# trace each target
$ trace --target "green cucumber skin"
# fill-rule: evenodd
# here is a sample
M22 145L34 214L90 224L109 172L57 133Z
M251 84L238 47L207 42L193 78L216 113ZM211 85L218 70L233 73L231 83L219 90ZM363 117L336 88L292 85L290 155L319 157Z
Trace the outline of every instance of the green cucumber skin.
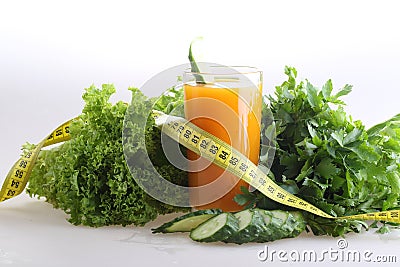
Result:
M210 219L216 215L217 214L201 214L203 215L199 215L183 219L183 220L177 222L169 227L165 229L165 233L184 232L189 232L193 229L195 228L202 223Z
M259 243L271 242L277 240L285 238L292 238L297 236L305 230L307 224L301 211L294 211L266 210L255 208L253 209L245 210L235 213L223 212L218 209L200 210L186 214L166 223L155 229L152 229L153 233L190 232L190 236L194 241L201 242L214 242L221 241L227 243L241 244L250 242ZM224 223L220 229L203 238L196 238L196 230L207 225L212 229L210 221L221 215L226 216ZM250 222L246 225L242 225L240 230L239 220L235 215L239 216L239 212L244 212L244 216L251 216Z
M288 238L292 238L297 236L302 232L305 230L306 223L301 213L298 213L297 217L293 215L293 211L283 211L289 214L288 215L285 222L284 223L280 225L281 220L274 220L275 216L271 221L272 221L272 225L269 227L276 229L271 236L267 236L264 240L260 240L260 241L269 242L281 239ZM276 211L271 211L272 216L277 215L273 213Z
M274 241L280 231L280 227L279 224L280 220L273 217L273 215L270 211L258 209L256 209L256 213L257 211L263 218L263 229L259 234L253 241L253 242L262 243L272 241ZM267 223L265 218L269 218L269 222Z
M176 218L169 222L165 223L158 228L152 229L152 233L162 233L185 232L189 232L198 226L202 223L215 216L222 213L222 210L218 209L209 209L205 210L200 210L189 213ZM200 216L205 219L198 221L200 222L195 222L195 218ZM194 220L187 220L191 218ZM210 216L204 216L208 214Z
M292 234L295 236L297 236L301 234L306 228L307 223L306 222L303 215L300 211L294 211L290 213L295 217L296 223Z
M233 243L240 244L252 242L264 231L264 220L260 213L254 210L250 209L246 211L251 212L251 220L249 224L244 228L234 233L222 242L229 243Z
M273 220L273 223L275 223L277 228L280 230L275 233L277 234L273 236L273 240L271 241L282 239L288 237L290 237L293 231L295 221L296 221L294 217L287 211L273 210L272 212L271 210L272 216L277 220ZM282 218L278 215L283 213L286 213L284 214L286 218L283 220L280 219Z
M223 241L231 236L238 231L239 227L238 219L233 215L230 213L222 213L212 218L201 224L196 228L191 231L190 236L191 239L198 242L214 242ZM209 224L213 223L213 220L217 220L219 216L226 216L226 219L223 226L218 230L211 235L207 237L203 238L198 238L196 237L197 231L201 231L204 227L208 227L208 223Z
M277 211L273 211L258 209L253 210L260 214L263 219L262 231L259 232L250 242L254 242L261 243L270 242L281 239L286 238L292 238L297 236L305 230L306 224L304 218L300 212ZM282 212L286 213L285 216L287 220L283 221L278 217L282 217ZM265 222L265 217L269 218L268 223ZM277 218L276 216L280 213L280 214ZM242 241L247 241L246 239Z

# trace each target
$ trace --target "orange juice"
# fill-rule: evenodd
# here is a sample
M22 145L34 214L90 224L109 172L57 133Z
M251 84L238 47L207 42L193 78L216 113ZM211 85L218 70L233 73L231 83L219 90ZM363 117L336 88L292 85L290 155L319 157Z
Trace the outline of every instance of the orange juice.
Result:
M248 157L253 163L258 164L260 144L260 134L261 106L262 102L261 85L244 88L234 88L235 84L230 84L229 87L219 86L212 84L202 84L193 82L184 85L185 99L185 115L187 119L204 130L214 135L229 144L240 152ZM187 151L190 171L188 175L189 183L189 187L197 187L206 185L219 180L212 192L200 193L195 191L190 193L190 199L196 209L219 208L225 211L237 211L244 208L238 205L233 199L237 194L241 193L240 186L248 186L248 184L218 166L207 161L191 151ZM209 203L203 203L208 194L215 194L210 198L214 200ZM221 188L220 192L214 192Z

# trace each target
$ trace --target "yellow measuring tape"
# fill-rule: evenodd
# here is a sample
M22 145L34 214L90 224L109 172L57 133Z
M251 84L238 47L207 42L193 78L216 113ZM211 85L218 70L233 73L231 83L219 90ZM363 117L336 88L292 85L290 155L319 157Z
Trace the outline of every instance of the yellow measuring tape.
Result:
M400 223L400 210L394 210L361 214L348 216L335 217L328 214L311 204L297 197L281 188L253 163L245 156L225 142L184 119L185 118L170 116L158 111L153 111L152 115L155 120L157 126L161 128L163 132L182 145L205 158L211 162L232 173L239 177L271 199L282 204L304 210L322 217L334 219L351 219L384 221ZM65 141L70 139L69 128L71 121L68 121L60 126L50 134L47 138L42 141L31 151L21 157L14 165L8 174L0 192L0 202L9 199L21 193L24 189L29 179L30 174L40 151L44 147Z
M275 183L270 178L245 156L225 142L184 119L184 118L168 116L161 112L153 111L153 116L158 127L162 127L162 131L173 139L192 151L224 169L234 174L258 190L271 199L282 204L304 210L322 217L334 219L348 219L371 220L386 221L400 223L400 210L394 210L338 217L331 216L313 205L297 197L283 189Z
M40 151L44 147L49 146L58 143L63 142L70 139L69 129L71 121L68 121L60 126L55 130L47 137L38 144L32 151L28 152L21 157L13 166L7 175L0 192L0 202L11 198L20 194L24 189L28 181L34 165L36 161Z

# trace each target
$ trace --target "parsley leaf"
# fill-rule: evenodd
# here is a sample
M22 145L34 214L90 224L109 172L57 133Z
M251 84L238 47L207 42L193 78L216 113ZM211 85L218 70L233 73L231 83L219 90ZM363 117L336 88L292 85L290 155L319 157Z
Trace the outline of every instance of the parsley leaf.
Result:
M277 145L275 157L271 170L278 184L283 187L289 181L295 183L297 188L296 195L308 201L328 213L337 216L348 215L398 208L400 207L400 114L367 130L360 121L355 121L345 112L342 97L350 93L352 89L352 85L346 85L335 93L332 81L328 80L320 90L309 81L297 81L297 72L294 68L286 67L285 72L287 79L281 85L276 87L275 94L268 97L269 103L268 107L272 112L276 126ZM341 236L349 232L358 232L363 228L369 227L363 222L355 220L331 220L307 214L309 227L316 235L324 235ZM275 204L270 200L264 200L257 194L258 202L254 205L266 208L270 208L278 206L284 210L292 208ZM269 124L265 121L262 125L262 139L264 128ZM386 232L384 228L379 232Z

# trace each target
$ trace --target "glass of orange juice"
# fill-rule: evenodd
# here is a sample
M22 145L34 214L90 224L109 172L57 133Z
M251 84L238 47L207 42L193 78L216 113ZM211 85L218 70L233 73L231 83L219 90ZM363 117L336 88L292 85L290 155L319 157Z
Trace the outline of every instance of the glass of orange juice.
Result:
M194 73L189 70L184 73L183 78L185 100L184 105L186 119L229 144L250 159L254 163L258 165L260 144L260 127L262 103L262 72L252 67L230 67L218 65L208 65L206 72ZM196 209L219 208L225 211L237 211L243 209L234 200L235 196L241 192L240 187L249 185L232 174L191 151L187 151L187 156L189 160L189 171L188 175L191 205ZM231 164L235 165L235 158L230 158Z

